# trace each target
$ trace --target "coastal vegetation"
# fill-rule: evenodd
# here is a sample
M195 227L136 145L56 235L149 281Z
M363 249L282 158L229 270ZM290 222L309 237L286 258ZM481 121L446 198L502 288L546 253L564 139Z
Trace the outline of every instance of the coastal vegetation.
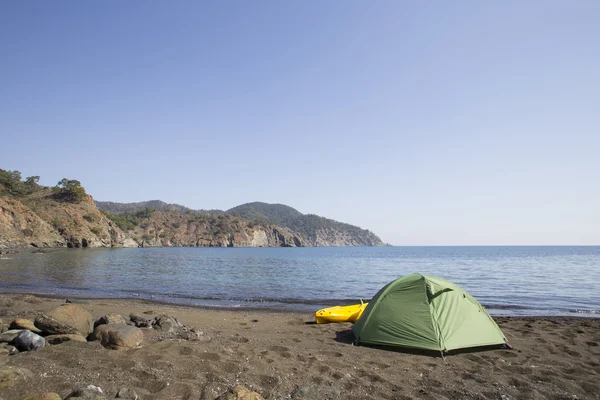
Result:
M144 208L146 209L134 212L126 212L118 214L115 214L108 211L101 210L102 214L103 214L112 221L117 224L120 229L127 231L135 229L137 225L139 225L142 220L150 217L155 210L151 208Z
M61 201L76 203L83 201L87 197L87 193L78 180L71 180L64 177L53 189L54 193L53 196L56 200Z
M98 208L102 210L113 214L132 213L147 209L151 209L159 211L169 211L181 213L200 214L223 214L223 211L219 210L194 210L179 204L167 203L160 200L152 200L148 201L129 203L122 203L107 201L96 201Z
M21 172L16 170L12 171L0 169L0 193L6 195L11 195L17 197L29 195L44 188L38 184L40 176L33 176L27 177L22 181ZM73 202L77 203L82 201L87 197L87 193L78 180L74 180L63 178L53 189L53 197L59 201Z
M0 193L5 195L20 196L29 194L39 189L38 182L40 178L39 176L31 176L22 181L21 172L17 171L12 171L0 169Z

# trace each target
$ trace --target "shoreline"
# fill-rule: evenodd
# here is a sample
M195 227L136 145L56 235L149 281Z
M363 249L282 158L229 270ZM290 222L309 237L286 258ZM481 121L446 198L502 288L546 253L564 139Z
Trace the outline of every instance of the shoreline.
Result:
M314 313L279 311L210 308L164 304L138 299L73 299L73 304L90 312L95 319L112 312L126 317L133 312L149 319L164 314L173 316L187 326L203 331L202 340L193 341L166 337L152 328L143 328L144 338L141 348L123 351L105 349L97 342L69 342L11 356L0 354L0 368L26 368L33 377L9 389L0 390L2 400L20 400L24 395L39 392L39 388L65 396L75 388L92 384L101 387L112 399L124 386L134 389L142 399L215 399L229 387L241 384L269 399L497 399L503 395L511 399L599 399L600 392L600 318L531 316L527 317L493 316L514 348L464 352L444 357L414 354L402 349L388 350L362 346L352 346L349 336L350 323L317 325L313 323ZM65 299L10 293L0 293L0 318L5 324L16 318L32 319L64 303Z
M0 296L33 296L43 300L68 300L75 304L81 303L113 301L125 303L129 302L133 305L145 305L150 306L155 305L167 307L172 307L193 310L225 311L238 312L254 312L259 313L263 312L267 314L277 313L288 314L306 314L308 313L295 309L259 307L243 307L184 304L151 299L137 298L113 297L92 297L70 296L46 294L31 292L6 292L0 290Z
M80 301L101 301L112 300L138 302L148 304L154 304L202 310L223 310L274 313L307 314L314 313L321 308L330 307L334 305L350 305L355 303L349 300L341 300L335 304L328 304L294 303L280 303L283 304L302 304L307 309L301 309L290 307L263 307L241 306L192 304L164 301L165 300L143 298L111 296L92 297L84 296L66 296L62 294L51 294L27 291L18 292L6 291L0 289L0 296L3 295L17 296L22 295L31 295L41 298L58 300L65 299ZM594 319L600 319L600 313L592 311L584 310L581 312L571 312L568 314L521 314L499 313L490 312L489 310L510 310L510 308L498 308L483 305L493 319L500 318L571 318ZM205 299L209 301L242 301L240 300L235 300Z

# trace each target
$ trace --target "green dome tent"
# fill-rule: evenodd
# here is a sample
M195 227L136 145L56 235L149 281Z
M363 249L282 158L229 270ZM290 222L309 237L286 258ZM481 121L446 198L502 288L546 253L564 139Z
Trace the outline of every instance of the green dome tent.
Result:
M505 337L494 321L480 304L468 293L456 285L442 278L418 274L413 274L392 281L380 290L371 301L359 319L351 328L357 343L405 347L446 352L452 350L474 347L500 345L507 344Z

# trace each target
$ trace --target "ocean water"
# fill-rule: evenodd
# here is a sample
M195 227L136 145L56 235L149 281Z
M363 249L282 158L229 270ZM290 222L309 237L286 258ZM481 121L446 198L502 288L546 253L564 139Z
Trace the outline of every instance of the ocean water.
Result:
M0 258L0 291L45 294L67 297L136 298L179 304L221 307L267 308L313 311L325 306L356 303L361 299L368 300L390 280L415 272L440 276L454 282L468 291L493 314L516 315L575 315L600 317L600 247L543 246L539 247L374 247L300 248L155 248L133 249L57 249L39 253L26 250Z

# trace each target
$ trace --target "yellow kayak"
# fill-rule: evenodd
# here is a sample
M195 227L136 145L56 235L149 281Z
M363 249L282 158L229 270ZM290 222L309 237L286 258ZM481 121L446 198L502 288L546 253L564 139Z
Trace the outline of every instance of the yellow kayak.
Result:
M361 301L361 304L358 304L346 306L336 306L322 309L317 311L315 314L317 324L349 322L355 323L360 317L368 304Z

